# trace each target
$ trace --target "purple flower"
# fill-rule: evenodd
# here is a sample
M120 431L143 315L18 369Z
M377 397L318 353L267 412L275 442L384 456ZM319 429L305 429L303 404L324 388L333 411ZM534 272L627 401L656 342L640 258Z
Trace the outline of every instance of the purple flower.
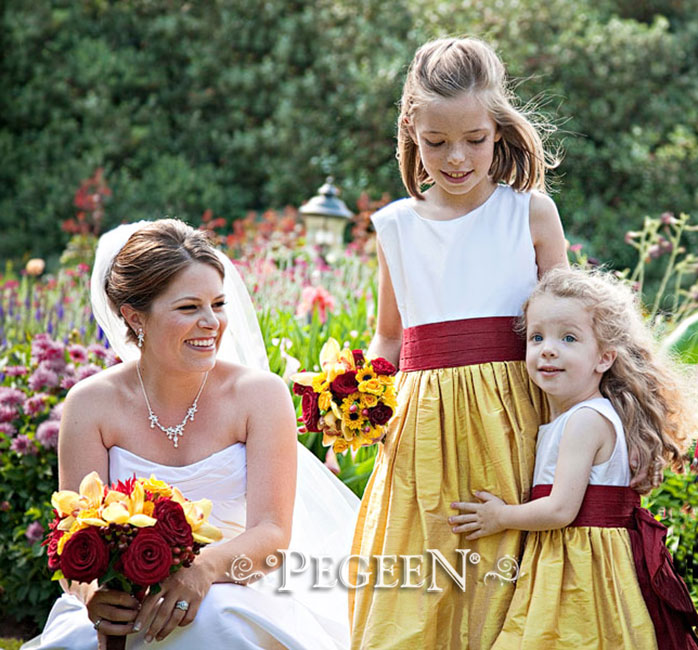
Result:
M44 388L51 388L59 385L59 378L56 372L45 365L41 363L28 379L28 385L31 390L36 392Z
M79 344L73 344L68 347L68 353L71 359L75 363L83 363L87 362L88 358L88 350L83 346Z
M39 414L45 410L49 396L45 393L37 393L26 400L23 406L23 410L26 415L33 417Z
M11 423L7 422L0 422L0 434L5 434L10 437L14 436L18 430Z
M19 434L11 443L10 449L22 455L36 455L37 451L36 447L32 441L24 434Z
M59 429L59 422L54 420L49 419L41 423L37 429L36 439L46 448L49 449L55 449L57 445Z
M0 405L16 405L23 404L26 398L26 396L23 391L13 388L0 386Z
M0 405L0 423L4 423L11 422L18 416L18 412L15 406L7 405Z
M25 534L29 544L33 544L39 541L43 538L44 534L44 529L41 523L37 521L33 521L27 528Z

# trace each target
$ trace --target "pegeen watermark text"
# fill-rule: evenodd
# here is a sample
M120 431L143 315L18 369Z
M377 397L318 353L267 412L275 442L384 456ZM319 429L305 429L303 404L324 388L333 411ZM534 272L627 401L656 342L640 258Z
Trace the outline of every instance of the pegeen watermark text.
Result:
M468 568L478 565L482 562L479 554L469 549L455 549L457 556L453 565L439 549L426 549L425 553L413 555L350 555L340 560L330 556L311 556L295 550L279 550L277 554L267 556L266 561L268 568L279 569L276 573L278 582L277 592L291 592L298 589L299 579L303 580L303 587L321 590L342 587L348 589L361 589L370 585L374 589L424 589L428 592L443 592L443 584L449 582L462 592L466 592ZM501 584L515 582L519 574L519 567L516 558L508 555L498 559L495 567L486 573L478 572L485 583L495 579ZM252 563L242 554L231 565L230 576L236 581L244 582L262 577L262 573L253 571Z

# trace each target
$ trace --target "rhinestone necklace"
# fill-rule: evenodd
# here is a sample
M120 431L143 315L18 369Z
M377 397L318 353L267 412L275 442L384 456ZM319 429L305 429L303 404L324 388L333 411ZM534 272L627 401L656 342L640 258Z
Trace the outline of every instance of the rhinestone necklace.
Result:
M167 435L168 439L172 441L175 448L178 448L178 439L184 435L184 428L188 422L194 420L194 416L197 411L197 404L206 382L209 373L208 370L205 374L198 392L192 404L181 423L175 426L165 427L161 424L158 417L152 410L146 391L142 377L139 362L137 365L137 373L147 407L149 412L150 429L157 427Z

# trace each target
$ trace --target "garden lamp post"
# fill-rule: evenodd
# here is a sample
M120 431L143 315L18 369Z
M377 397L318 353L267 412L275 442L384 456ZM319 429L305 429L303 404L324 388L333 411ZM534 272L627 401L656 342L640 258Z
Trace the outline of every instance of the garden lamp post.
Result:
M326 253L338 252L342 250L344 233L348 221L353 215L342 200L338 198L339 190L333 183L333 177L327 177L325 184L320 187L317 195L313 197L305 204L299 210L303 218L306 230L307 242L319 246L322 256L326 258Z

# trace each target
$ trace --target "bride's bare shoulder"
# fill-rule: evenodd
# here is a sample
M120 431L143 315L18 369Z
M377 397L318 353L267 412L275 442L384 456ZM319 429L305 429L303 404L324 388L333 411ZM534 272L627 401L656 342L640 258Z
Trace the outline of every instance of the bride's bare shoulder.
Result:
M270 371L256 369L220 361L216 363L217 379L226 390L230 390L247 399L252 399L256 401L272 398L276 399L281 395L290 398L288 387L281 378Z
M118 401L118 395L124 391L132 372L131 363L120 363L103 370L75 384L69 391L65 401L72 405L89 405L93 410L97 405L108 404L113 404Z

